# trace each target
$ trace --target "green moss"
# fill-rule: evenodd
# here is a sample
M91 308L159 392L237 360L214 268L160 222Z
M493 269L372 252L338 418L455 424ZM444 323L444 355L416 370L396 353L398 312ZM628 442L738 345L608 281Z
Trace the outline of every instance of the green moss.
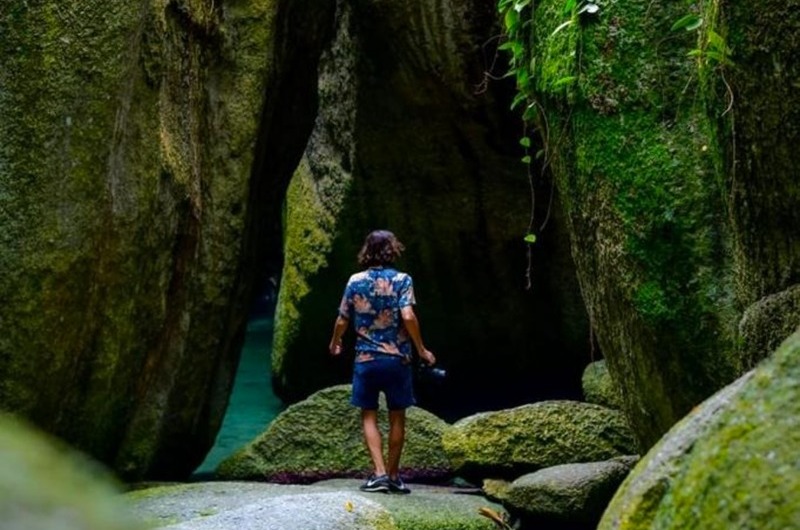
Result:
M633 435L622 413L596 405L570 401L545 401L506 410L476 414L458 421L445 432L443 439L444 449L459 473L482 477L491 476L515 478L524 473L551 466L568 463L600 461L623 455L635 453Z
M371 467L368 455L364 448L358 409L349 404L351 390L349 385L341 385L319 391L307 399L291 406L277 417L259 437L236 453L222 462L216 472L219 478L230 480L252 479L294 483L307 482L335 476L361 476ZM442 447L441 438L447 423L422 409L413 406L408 412L406 438L402 463L404 476L410 480L421 478L428 479L447 477L451 472L451 467ZM379 422L383 433L387 432L386 416L383 412ZM336 418L335 424L331 424L331 418Z
M725 205L724 148L707 106L713 98L702 93L706 84L698 83L697 61L686 54L698 46L695 32L669 32L673 22L699 7L690 1L660 4L639 0L633 2L602 4L596 17L585 15L554 35L554 29L563 21L562 2L548 1L537 5L534 15L536 32L531 49L542 80L535 95L547 113L541 117L551 168L571 224L573 249L584 294L601 345L616 379L624 382L624 404L644 445L649 445L691 407L735 376L738 365L732 355L736 343L731 244ZM567 74L566 60L578 80L566 94L547 89L550 78ZM699 8L714 13L708 1ZM572 31L578 38L566 38Z
M717 428L708 436L698 440L680 475L676 478L655 519L653 528L684 528L695 525L710 529L736 528L781 529L794 527L800 518L800 473L796 451L800 444L800 429L796 428L800 414L800 388L797 383L800 378L800 333L795 333L774 355L772 359L756 371L752 379L717 419Z
M0 296L3 300L4 333L0 337L0 408L17 411L103 460L135 475L147 472L161 450L173 455L160 460L169 473L189 472L214 438L213 428L221 419L229 381L212 376L238 354L237 333L243 332L249 271L240 270L248 212L244 210L263 98L270 76L274 1L264 0L226 7L224 26L217 26L220 10L207 2L114 2L67 5L57 2L22 3L0 12L0 58L2 62L0 176Z
M291 370L291 365L287 365L286 353L298 339L299 323L304 314L300 310L303 300L313 292L308 281L317 275L321 269L327 266L336 232L336 218L342 203L329 196L324 203L318 192L318 185L310 171L307 160L303 158L287 190L284 232L284 266L281 278L281 290L276 310L272 357L272 370L279 383L285 383L287 370ZM330 299L330 327L335 317L338 299ZM323 351L327 344L320 344ZM340 184L346 188L346 180Z

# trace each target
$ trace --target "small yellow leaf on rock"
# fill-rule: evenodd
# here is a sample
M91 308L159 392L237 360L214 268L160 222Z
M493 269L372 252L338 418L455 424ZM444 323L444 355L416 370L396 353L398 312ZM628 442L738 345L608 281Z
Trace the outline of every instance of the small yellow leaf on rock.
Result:
M352 502L348 500L348 501L345 502L345 509L347 512L351 512L354 510L354 506Z

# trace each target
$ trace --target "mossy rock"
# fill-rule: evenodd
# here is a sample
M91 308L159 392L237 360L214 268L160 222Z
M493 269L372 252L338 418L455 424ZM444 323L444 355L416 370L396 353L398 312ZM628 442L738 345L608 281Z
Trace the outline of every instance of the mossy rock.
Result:
M584 397L587 402L596 404L619 410L623 409L620 395L618 390L611 378L605 360L601 360L588 364L584 371L582 377L582 386Z
M279 223L283 191L307 139L315 113L316 63L333 18L335 1L294 2L284 10L273 0L258 0L226 4L196 1L126 1L68 3L46 0L0 9L0 54L3 70L0 93L0 294L3 329L0 339L0 409L13 411L105 463L127 479L187 477L203 460L221 425L235 373L257 272L266 268L266 248L279 246L279 234L264 234ZM276 166L260 170L261 158Z
M362 477L373 469L363 442L360 411L349 404L351 385L340 385L319 391L308 398L289 407L274 420L265 431L252 442L222 462L216 471L217 477L225 480L250 479L287 483L307 483L329 477ZM405 479L431 481L445 478L452 474L452 468L442 446L442 435L447 425L443 420L418 407L407 409L406 438L401 465L401 472ZM380 422L385 447L388 433L385 405L381 402Z
M597 405L571 401L546 401L500 411L480 413L458 421L447 430L443 439L444 448L458 472L467 476L513 478L543 468L562 464L599 461L636 453L634 437L622 413Z
M800 472L798 466L800 399L800 335L799 330L789 338L771 358L705 402L677 425L648 453L620 488L601 521L599 530L680 529L684 528L776 530L796 527L800 517Z
M567 464L545 468L518 478L511 483L507 495L506 504L511 508L525 512L530 515L563 521L590 523L597 523L617 489L630 471L637 459L633 458L626 460L621 459L598 462Z
M739 359L743 369L751 369L770 352L774 351L783 341L795 331L800 320L800 285L795 285L784 291L767 296L747 308L739 324L739 333L741 341L739 351Z
M732 244L725 204L723 160L726 149L709 114L721 112L696 82L698 61L686 54L698 45L697 33L668 31L671 25L687 13L687 3L634 0L601 4L599 16L573 15L566 26L562 0L545 0L534 5L530 27L535 28L530 48L535 97L542 107L537 126L550 137L547 152L556 153L550 166L568 217L573 254L584 297L598 342L623 398L624 407L643 449L652 445L691 408L739 375L734 357L736 321Z
M138 521L122 500L121 493L107 471L98 464L55 439L29 426L17 418L0 412L0 512L2 516L0 527L11 529L40 530L133 530L144 529L145 525Z

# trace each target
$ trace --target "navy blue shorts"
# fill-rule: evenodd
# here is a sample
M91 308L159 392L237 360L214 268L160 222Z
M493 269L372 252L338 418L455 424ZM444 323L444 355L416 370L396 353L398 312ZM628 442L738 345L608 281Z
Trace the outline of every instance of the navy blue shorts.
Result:
M403 362L403 357L395 355L375 354L372 361L358 362L354 364L351 404L362 409L377 410L379 393L384 392L389 410L400 410L405 409L415 404L413 389L411 364Z

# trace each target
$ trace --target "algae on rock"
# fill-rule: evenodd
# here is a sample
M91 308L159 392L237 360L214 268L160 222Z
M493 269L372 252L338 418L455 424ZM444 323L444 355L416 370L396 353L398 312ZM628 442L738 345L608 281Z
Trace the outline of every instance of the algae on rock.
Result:
M797 449L800 445L800 386L800 329L757 368L716 394L672 429L640 462L619 490L603 517L599 529L679 529L693 527L713 529L748 528L763 530L794 528L800 518L800 473Z
M693 48L695 35L685 32L669 35L669 27L686 12L686 4L663 4L642 0L602 5L598 16L575 16L567 28L555 31L563 22L562 3L554 0L536 4L532 14L535 93L545 111L538 119L545 130L550 168L564 203L578 276L589 314L614 380L620 381L624 407L642 444L647 448L697 403L735 377L738 367L733 355L735 327L730 233L725 212L726 189L719 162L722 149L696 83L695 62L686 53ZM574 82L566 85L558 82L564 76L573 76Z
M0 12L0 227L0 322L0 408L15 411L110 465L125 478L182 478L196 468L213 442L225 410L242 341L257 264L262 265L269 218L278 219L280 198L305 143L315 111L312 78L332 14L332 3L271 0L224 2L150 0L141 2L88 0L84 2L17 2Z
M349 404L351 385L340 385L320 390L305 400L292 405L283 412L252 442L222 462L216 472L218 478L228 480L262 480L287 483L308 483L326 478L365 476L372 466L364 446L359 411ZM451 466L442 446L441 437L448 424L436 416L418 407L411 407L408 411L405 442L401 471L405 479L411 481L444 479L452 474ZM385 404L382 398L380 426L383 432L387 432Z

